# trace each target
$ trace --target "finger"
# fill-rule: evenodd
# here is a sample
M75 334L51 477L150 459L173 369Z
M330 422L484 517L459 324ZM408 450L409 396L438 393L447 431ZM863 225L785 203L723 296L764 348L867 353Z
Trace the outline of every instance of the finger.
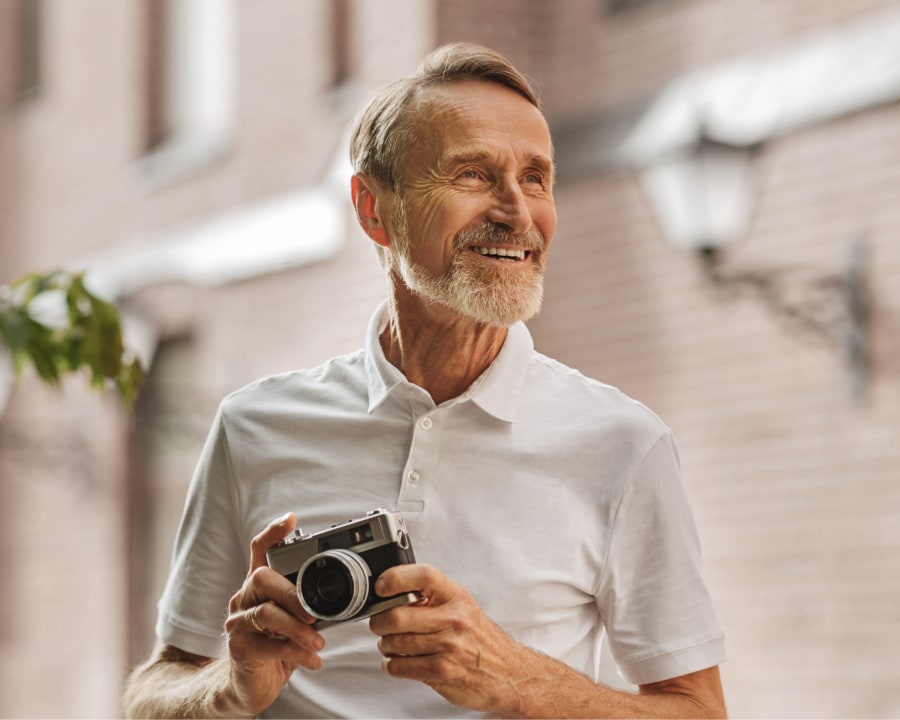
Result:
M458 638L448 633L435 632L433 633L403 633L386 635L379 638L378 643L379 652L386 657L401 656L419 656L458 652L461 648Z
M230 611L246 610L254 606L272 601L284 609L297 619L307 624L312 624L316 619L302 607L297 594L296 585L278 572L267 567L259 567L247 579L243 587L232 599L230 605Z
M419 592L429 604L438 604L449 601L457 593L459 588L442 573L432 566L423 564L403 564L389 568L378 579L375 586L376 593L384 598L408 592Z
M226 627L229 631L228 636L229 655L238 662L257 661L262 658L275 659L289 664L294 668L301 666L310 669L319 669L323 664L313 641L311 644L299 643L290 638L260 633L255 630L245 631L249 621L244 617L246 612L239 615L230 617L226 623Z
M244 620L249 624L249 631L255 634L289 640L301 647L310 649L317 652L323 649L325 645L325 639L307 623L300 622L276 604L270 601L253 607L243 613Z
M446 684L455 682L462 678L464 673L462 667L451 661L444 655L427 655L423 656L395 656L382 658L382 669L388 674L394 677L412 679L431 684Z
M428 634L441 632L447 630L449 621L447 615L438 609L419 605L410 605L397 607L375 615L370 618L369 623L370 630L373 634L384 637L388 635L412 633Z
M255 536L251 542L251 549L250 568L248 575L253 573L257 568L268 566L266 555L267 550L285 538L296 527L297 519L295 513L288 513L271 522L265 529Z

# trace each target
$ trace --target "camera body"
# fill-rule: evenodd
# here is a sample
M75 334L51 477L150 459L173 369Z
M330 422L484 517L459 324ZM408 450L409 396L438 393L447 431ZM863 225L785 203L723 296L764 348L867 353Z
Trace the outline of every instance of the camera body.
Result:
M374 583L383 571L393 566L415 562L411 542L402 516L380 508L371 511L364 517L338 524L318 533L304 534L299 528L267 552L268 565L295 583L301 605L318 620L313 625L319 629L341 622L360 620L399 605L414 603L420 599L416 593L406 593L388 598L378 597L374 591Z

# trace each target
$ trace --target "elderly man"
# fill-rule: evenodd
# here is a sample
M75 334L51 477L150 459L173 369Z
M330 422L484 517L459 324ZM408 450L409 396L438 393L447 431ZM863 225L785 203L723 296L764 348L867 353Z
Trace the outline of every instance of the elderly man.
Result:
M539 310L547 251L555 230L553 147L534 89L505 58L483 47L455 45L438 49L413 75L384 88L359 118L352 141L352 197L360 225L378 250L389 281L389 298L371 319L365 348L316 368L264 379L224 399L192 483L157 627L161 642L153 658L134 672L125 697L133 716L446 717L486 713L512 717L723 716L725 707L717 667L724 660L722 634L704 585L694 524L679 480L676 451L667 427L647 409L616 391L536 352L524 323ZM267 552L301 523L307 531L319 531L382 506L404 517L419 563L399 564L380 574L374 589L383 598L411 592L418 601L393 607L363 622L343 622L323 630L300 601L293 582L267 564ZM619 669L640 691L614 691L597 680L604 631Z

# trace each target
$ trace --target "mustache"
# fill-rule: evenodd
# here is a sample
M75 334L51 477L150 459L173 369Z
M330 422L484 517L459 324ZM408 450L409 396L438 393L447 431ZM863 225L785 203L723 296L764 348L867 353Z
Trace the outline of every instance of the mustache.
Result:
M507 226L497 223L487 222L473 229L461 231L456 237L456 250L463 250L473 246L501 245L536 252L542 251L545 246L544 236L534 227L523 233L517 233L511 230Z

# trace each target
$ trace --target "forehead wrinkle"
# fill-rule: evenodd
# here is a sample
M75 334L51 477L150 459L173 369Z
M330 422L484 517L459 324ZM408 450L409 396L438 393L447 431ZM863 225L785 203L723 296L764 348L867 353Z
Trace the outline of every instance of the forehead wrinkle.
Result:
M444 119L465 114L452 99L428 91L435 88L422 88L414 95L407 109L408 113L419 122L412 123L415 135L414 142L417 148L407 155L405 163L406 173L415 172L415 165L425 172L430 167L433 171L438 166L443 167L444 162L437 150L441 147L445 131L445 122L438 122L438 118Z
M407 111L422 121L416 128L417 141L420 149L416 163L424 172L444 174L454 167L470 162L491 162L501 157L504 151L492 141L479 142L477 129L482 122L479 106L469 103L466 97L447 93L454 91L455 82L447 85L421 88L411 98ZM549 156L540 150L536 152L533 147L517 148L524 138L513 138L512 147L518 162L521 158L523 167L533 167L549 174L552 178L555 174L555 150L552 138L544 120L544 128L547 138ZM457 142L450 146L445 145L449 126L470 134L470 141L462 145ZM466 127L470 119L475 122L466 131ZM430 150L423 155L422 151L430 146ZM408 157L407 170L412 170ZM538 108L537 113L543 117Z

